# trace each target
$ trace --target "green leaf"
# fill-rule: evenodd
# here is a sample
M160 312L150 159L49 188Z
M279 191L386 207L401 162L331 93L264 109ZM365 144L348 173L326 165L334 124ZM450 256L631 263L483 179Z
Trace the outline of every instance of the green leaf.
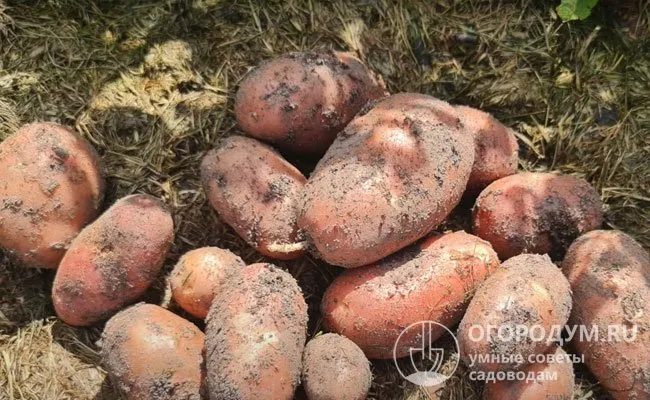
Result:
M595 6L599 0L562 0L562 2L556 9L557 13L564 21L581 20L588 18L592 10Z

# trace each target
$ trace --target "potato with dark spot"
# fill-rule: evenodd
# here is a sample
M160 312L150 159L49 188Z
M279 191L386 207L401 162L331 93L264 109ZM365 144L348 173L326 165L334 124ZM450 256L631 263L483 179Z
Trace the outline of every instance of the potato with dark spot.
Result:
M169 311L155 305L140 303L118 313L108 321L103 332L101 349L102 363L114 385L127 400L200 400L204 398L204 381L203 352L205 335L193 324Z
M602 203L596 190L586 181L572 176L543 173L525 172L499 179L488 186L477 198L473 211L473 230L476 235L490 242L502 260L524 253L549 254L553 260L561 260L566 250L575 238L584 233L599 228L603 221Z
M370 369L370 364L363 352L355 343L344 337L336 334L330 333L318 336L307 343L303 357L303 386L309 400L365 400L371 385L372 375Z
M149 195L138 194L128 196L119 200L93 223L85 228L75 239L61 262L53 284L52 297L55 310L59 318L71 326L87 326L109 317L123 307L136 301L147 289L158 275L173 241L174 231L172 216L161 201Z
M282 149L296 153L322 154L332 142L336 136L368 101L387 95L383 83L355 57L349 53L327 52L325 53L292 53L266 61L244 77L236 95L234 110L239 126L252 137L271 143Z
M328 263L349 268L362 266L377 261L422 238L438 226L458 203L465 189L474 160L473 138L463 132L453 107L430 96L406 93L391 96L376 102L374 106L359 114L337 138L317 166L305 187L298 224L304 231L320 257Z
M209 152L204 158L201 165L201 178L204 189L212 206L222 220L233 228L237 234L263 255L276 259L287 260L298 258L305 254L303 239L297 226L297 202L306 180L302 174L270 147L254 139L241 136L231 136L222 140L216 149Z
M245 267L244 261L239 257L228 250L215 247L205 247L189 251L183 255L174 268L170 276L170 284L174 301L183 309L197 318L204 319L207 315L215 295L219 292L226 281L233 275Z
M206 356L209 399L229 399L252 400L263 399L286 400L292 399L295 390L300 381L301 366L307 327L307 307L298 284L291 275L270 264L254 264L245 268L238 274L234 275L216 296L207 318L206 337Z
M507 371L517 369L528 363L529 357L545 353L557 337L554 329L564 327L569 317L572 303L569 284L559 268L555 266L547 255L524 254L512 258L507 261L480 286L470 303L458 329L457 337L459 342L461 359L473 370L488 371Z
M474 291L483 280L500 265L497 256L488 243L464 232L456 232L430 238L419 245L412 246L375 264L346 271L334 280L323 297L322 308L324 323L329 329L350 339L358 345L370 359L391 359L397 339L405 328L416 322L430 320L450 327L459 322ZM416 346L421 338L415 337L416 329L400 337L400 347L395 350L399 358L409 354L409 348ZM432 332L432 342L445 332L441 329Z
M92 221L99 213L104 195L104 182L98 155L89 143L68 128L54 123L43 122L26 125L0 144L0 246L12 253L27 267L56 268L70 243L84 226Z
M594 230L580 237L571 245L561 267L570 282L573 292L574 305L569 324L573 326L580 325L599 330L601 340L591 340L585 335L574 335L572 342L577 351L584 356L585 362L593 374L614 399L650 399L650 257L645 249L631 237L620 231Z

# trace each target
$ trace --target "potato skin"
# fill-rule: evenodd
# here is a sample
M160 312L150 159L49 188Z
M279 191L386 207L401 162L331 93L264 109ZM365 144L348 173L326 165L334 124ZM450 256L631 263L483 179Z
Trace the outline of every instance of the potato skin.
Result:
M372 375L370 369L370 364L363 352L355 343L342 336L328 332L313 339L307 343L303 356L303 386L309 400L362 400L366 398L371 385Z
M315 247L319 256L329 263L348 268L357 267L375 262L418 240L433 230L456 206L464 192L474 159L473 139L460 131L460 125L453 108L444 102L425 95L407 93L390 96L375 103L373 107L359 114L337 138L317 166L304 189L298 223Z
M328 52L324 53L290 53L267 61L250 72L242 81L236 96L234 110L240 128L253 137L273 144L282 149L297 153L322 154L332 142L336 136L368 101L387 95L383 83L355 57L349 53Z
M300 380L302 354L305 343L307 324L307 307L298 284L290 274L270 264L253 264L243 269L240 274L236 274L215 298L207 318L206 337L206 356L209 399L231 399L250 400L267 398L280 400L291 399Z
M201 400L204 395L203 349L205 336L195 325L167 310L155 305L140 303L118 313L107 322L102 337L102 364L107 370L111 380L127 399L139 400L143 399L152 400Z
M59 318L71 326L87 326L110 316L124 306L137 300L153 282L160 270L173 241L174 234L172 217L161 201L149 195L138 194L125 197L119 200L93 223L84 229L75 239L61 262L53 284L52 295L55 310Z
M297 226L297 202L306 180L304 176L270 147L254 139L241 136L231 136L222 140L217 148L209 152L204 158L201 165L201 178L204 189L212 206L223 221L233 228L237 234L263 255L282 260L289 260L301 257L306 252L300 245L302 237Z
M43 122L26 125L0 144L0 229L0 246L15 254L25 266L41 268L56 268L70 243L83 227L98 215L103 201L105 186L98 155L89 143L69 128L54 123Z
M461 231L431 238L418 245L412 246L373 265L346 271L332 282L322 299L322 312L325 325L331 330L349 338L359 346L370 359L393 359L393 348L401 332L410 325L419 321L431 320L450 327L456 324L462 317L469 299L480 282L500 265L497 256L488 243ZM417 344L418 337L407 338L405 334L399 341L405 345L397 350L399 358L409 354L409 344ZM432 332L432 341L445 332Z
M554 362L529 364L521 370L527 374L532 373L536 375L546 373L551 374L555 373L558 379L554 380L524 381L517 380L490 382L486 384L483 393L483 400L528 400L551 399L564 399L568 400L573 399L575 377L572 363L569 359L567 354L560 346L555 346L548 353L555 357Z
M499 179L516 173L518 165L518 144L513 131L505 126L489 114L480 110L465 106L455 106L456 110L466 131L474 137L475 143L475 161L467 185L467 192L471 194L477 194L491 183Z
M623 340L588 341L575 335L572 342L577 351L584 355L586 364L605 389L616 399L650 399L650 304L650 257L640 244L623 232L595 230L580 237L571 245L561 266L571 285L575 304L568 324L575 325L597 326L600 332L608 332L609 326L625 326L631 336L633 325L638 327L636 338L630 342Z
M545 353L552 343L546 339L551 339L552 326L564 327L571 311L571 292L568 281L547 255L522 254L508 260L478 288L459 326L457 338L459 342L461 359L470 367L471 355L487 355L501 358L511 356L521 355L525 364L529 356ZM496 331L487 334L491 326L498 328L502 326L514 329L520 325L528 327L540 326L544 333L543 340L509 339L506 332L501 339ZM483 371L506 371L520 368L524 363L510 362L483 362L478 359L471 369ZM471 330L480 325L484 333L479 329Z
M187 252L180 259L172 271L169 279L174 301L183 309L197 318L204 319L207 315L215 295L230 277L245 267L244 261L230 251L216 247L204 247Z
M502 260L524 253L549 254L553 260L560 260L573 240L581 234L598 228L603 222L602 203L597 192L588 182L572 176L547 173L537 173L525 172L503 178L492 183L479 195L473 210L473 230L476 235L490 242Z

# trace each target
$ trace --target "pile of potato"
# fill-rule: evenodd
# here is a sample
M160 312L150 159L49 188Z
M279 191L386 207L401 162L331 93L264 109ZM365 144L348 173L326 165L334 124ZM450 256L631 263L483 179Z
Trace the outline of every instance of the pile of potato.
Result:
M205 334L189 321L157 305L136 303L158 276L174 238L173 218L161 201L143 193L119 199L98 218L105 189L98 157L90 145L69 129L47 122L28 125L0 144L0 245L29 267L58 268L51 293L57 316L72 326L88 326L107 319L102 340L102 360L112 380L128 399L291 399L301 381L308 399L365 399L372 380L368 359L403 357L422 340L417 334L405 335L394 350L397 337L411 324L429 319L458 330L461 360L476 371L557 371L558 380L550 382L499 381L486 384L485 399L572 398L574 381L571 363L470 363L474 355L546 354L567 355L552 341L512 343L494 337L471 341L471 327L514 324L549 328L558 324L635 325L641 328L636 343L572 343L603 387L617 399L650 399L650 257L640 245L622 232L599 230L603 219L600 196L586 181L569 175L518 171L518 147L514 132L483 111L450 104L427 95L411 93L388 95L382 81L350 53L292 53L266 62L245 76L236 95L235 116L245 136L228 136L204 157L200 168L203 188L217 215L260 254L283 261L310 255L346 269L324 292L321 312L327 332L306 343L308 312L300 287L290 274L269 263L248 265L229 250L214 247L195 249L182 256L169 278L174 303L206 324ZM435 232L463 198L473 200L472 232ZM271 145L288 156L319 157L318 165L307 178ZM433 342L443 331L432 333Z

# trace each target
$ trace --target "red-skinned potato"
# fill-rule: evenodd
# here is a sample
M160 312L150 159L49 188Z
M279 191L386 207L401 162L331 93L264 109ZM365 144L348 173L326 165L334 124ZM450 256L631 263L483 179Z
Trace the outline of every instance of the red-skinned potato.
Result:
M83 227L98 215L104 197L104 184L98 155L89 143L68 128L54 123L32 123L23 127L0 144L0 246L14 254L27 267L56 268L70 243Z
M382 97L386 94L384 84L355 57L349 53L328 52L326 53L291 53L265 62L250 72L243 80L236 95L234 110L239 126L252 137L271 143L282 149L298 153L323 154L336 136L368 101Z
M597 192L588 182L572 176L541 173L526 172L505 177L494 182L480 193L473 210L473 230L476 235L490 242L502 260L524 253L549 254L553 260L561 260L566 250L575 238L584 233L598 228L602 223L602 203Z
M85 228L75 239L61 262L53 284L52 297L55 310L59 318L71 326L87 326L109 317L125 305L135 302L147 289L158 275L173 241L174 234L172 216L161 201L149 195L137 194L120 199L94 222Z
M204 189L212 206L224 222L231 226L240 237L262 254L269 257L284 260L294 259L304 255L304 244L297 225L297 207L298 197L306 181L304 176L270 147L254 139L241 136L231 136L222 140L217 148L209 152L204 158L201 165L201 178Z
M494 382L488 382L485 386L483 393L483 400L531 400L548 399L569 400L573 399L574 385L574 373L572 359L561 347L555 346L546 354L535 355L545 362L541 362L527 365L520 370L527 376L536 376L536 380L521 379L511 380L502 380ZM550 378L544 379L544 375Z
M304 349L307 325L307 307L298 284L290 274L270 264L252 264L231 278L220 292L216 295L207 318L206 339L206 356L208 391L211 399L229 399L252 400L263 399L290 400L300 380L302 353Z
M380 100L372 107L359 114L337 138L317 166L304 189L298 223L322 259L331 264L351 268L369 264L379 260L420 239L437 227L458 203L464 191L474 160L473 138L463 133L453 108L446 103L426 95L414 94L398 94Z
M200 400L204 398L203 348L205 335L192 323L159 306L141 303L128 308L115 315L107 322L102 337L102 363L115 387L129 400L174 400L178 399L191 400Z
M572 302L569 284L559 268L555 266L547 255L524 254L509 259L478 288L459 326L457 336L460 348L461 359L473 370L486 371L505 371L518 369L528 362L530 356L545 353L550 347L555 334L554 329L562 329L568 320Z
M606 340L590 340L586 336L574 335L572 342L577 351L584 356L585 362L599 382L614 399L650 399L650 321L650 257L641 245L625 233L618 231L594 230L580 237L571 245L561 267L570 282L573 292L574 304L569 324L585 326L589 329L597 329Z
M330 332L316 337L307 343L303 356L303 386L309 400L362 400L366 398L371 385L372 375L370 369L370 364L363 352L355 343L342 336Z
M322 310L325 325L331 330L347 337L358 345L370 359L392 359L395 342L406 327L419 321L431 320L447 326L453 326L461 319L468 302L477 286L500 265L497 256L488 243L464 232L456 232L430 238L418 245L412 246L373 265L346 271L334 280L323 297ZM403 357L409 354L409 347L417 345L416 329L400 338L401 347L396 349L397 357ZM431 341L436 340L444 331L432 331Z
M202 319L206 317L215 295L230 277L245 267L244 261L228 250L215 247L206 247L189 251L181 257L170 275L170 284L174 301L183 309L197 318Z

